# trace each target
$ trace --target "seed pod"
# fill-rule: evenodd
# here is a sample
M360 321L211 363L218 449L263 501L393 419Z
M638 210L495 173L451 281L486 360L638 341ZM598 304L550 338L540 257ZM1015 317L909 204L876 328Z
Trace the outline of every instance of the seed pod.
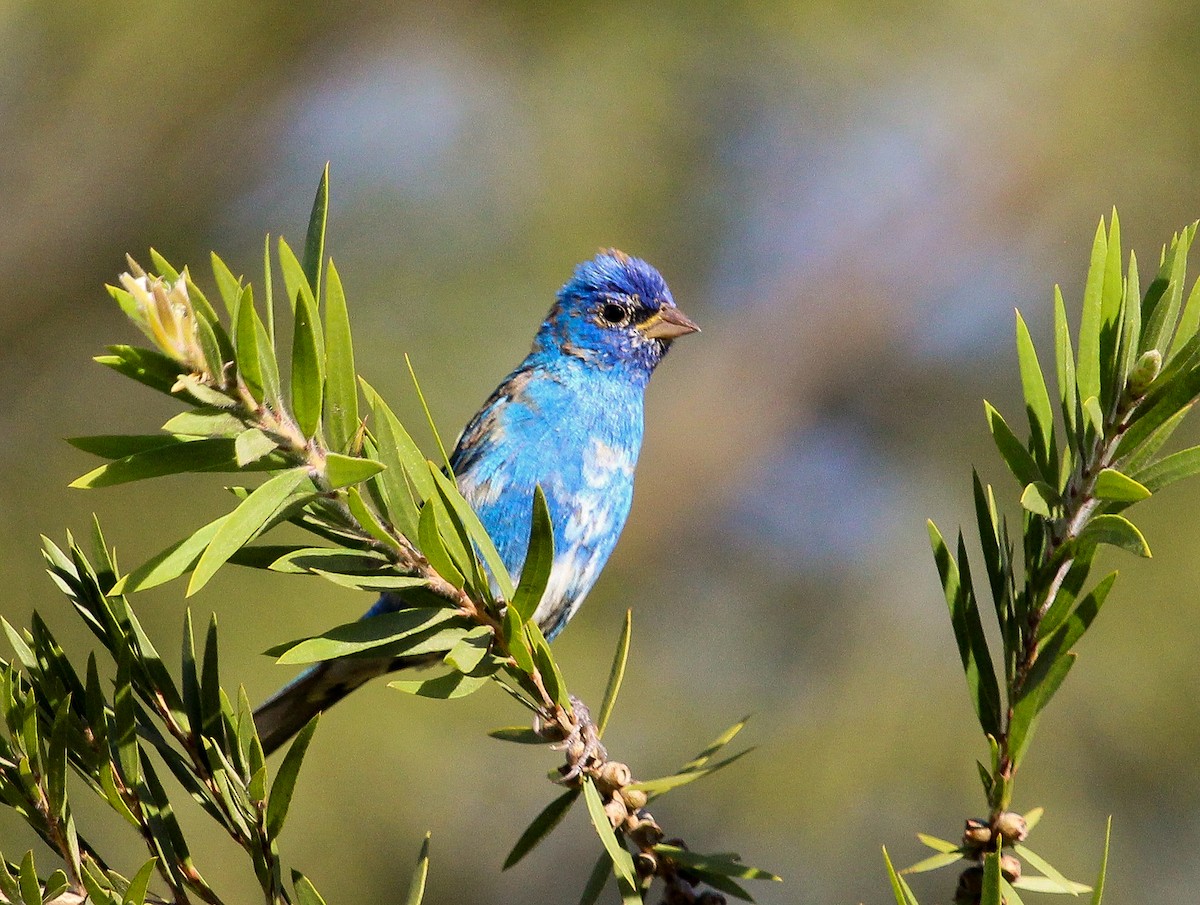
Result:
M643 812L639 817L636 827L630 831L630 839L641 848L650 848L662 841L664 833L655 821L653 817Z
M983 868L979 866L973 866L963 871L959 878L954 900L957 905L978 905L981 899L983 880Z
M624 801L619 797L614 797L604 804L605 812L609 819L610 823L614 828L620 826L626 819L629 813Z
M635 868L640 877L654 876L658 866L657 857L651 852L645 851L639 851L634 858Z
M627 765L619 762L610 761L603 764L594 774L599 786L604 791L610 791L622 789L632 781L631 772Z
M644 807L647 802L647 797L646 793L638 789L622 788L620 793L631 810L636 810Z

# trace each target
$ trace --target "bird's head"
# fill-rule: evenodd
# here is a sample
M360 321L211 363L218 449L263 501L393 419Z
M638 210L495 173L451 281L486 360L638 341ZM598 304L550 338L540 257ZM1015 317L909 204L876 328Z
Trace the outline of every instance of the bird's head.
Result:
M534 347L543 354L572 356L603 368L628 372L635 379L647 379L675 338L700 330L675 304L666 283L656 269L644 261L614 249L609 249L578 265L573 276L558 293L557 301L537 334Z

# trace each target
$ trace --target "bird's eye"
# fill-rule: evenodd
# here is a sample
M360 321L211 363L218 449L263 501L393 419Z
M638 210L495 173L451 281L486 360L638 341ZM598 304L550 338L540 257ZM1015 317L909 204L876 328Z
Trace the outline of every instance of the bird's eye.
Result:
M614 303L606 303L601 309L600 314L602 319L607 323L614 326L620 325L624 323L628 320L629 314L627 310L621 305Z

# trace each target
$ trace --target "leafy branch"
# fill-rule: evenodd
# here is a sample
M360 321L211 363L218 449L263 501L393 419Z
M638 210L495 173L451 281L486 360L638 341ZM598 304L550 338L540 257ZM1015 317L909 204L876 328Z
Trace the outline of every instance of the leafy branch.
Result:
M721 894L699 890L698 884L750 901L738 879L779 879L730 855L700 855L664 833L646 807L656 797L717 771L741 756L712 760L745 724L738 723L672 776L638 783L627 766L609 757L600 741L621 685L631 635L627 618L597 720L572 694L533 615L547 585L554 556L551 517L540 489L533 496L527 557L518 583L513 581L491 539L453 480L440 437L441 464L428 460L390 408L356 372L344 289L334 261L324 259L329 172L320 181L302 257L282 239L264 249L263 306L256 306L254 290L213 254L212 275L228 320L224 322L190 275L151 250L152 274L133 262L109 293L154 347L111 346L99 362L188 406L157 434L79 437L72 444L109 461L74 481L76 487L94 488L186 472L266 473L267 479L254 488L234 486L235 507L126 574L114 574L105 594L121 597L189 574L187 595L195 594L228 562L283 573L316 575L334 584L387 595L391 610L269 649L282 663L319 663L347 656L443 664L435 678L392 681L392 688L431 698L457 698L496 683L532 713L531 724L492 733L508 741L556 745L566 758L555 779L566 788L521 835L505 867L520 861L582 797L604 850L581 901L593 902L613 876L624 901L643 901L656 877L664 881L666 902L719 901ZM198 719L217 720L217 711L191 715L162 692L170 678L156 667L138 693L163 705L168 734L183 750L189 770L200 771L218 753L224 776L244 775L250 802L260 790L263 752L276 744L245 726L248 705L228 718L242 730L225 732L228 749L188 749L187 729ZM191 794L244 845L269 896L282 897L270 807L251 822L205 782ZM274 267L279 266L291 322L290 362L283 362L275 324ZM299 526L319 539L313 544L274 545L254 542L284 522ZM280 771L301 758L312 726L296 740ZM173 878L172 893L204 889L183 873ZM179 852L164 851L158 869L171 870Z
M972 863L961 876L956 902L1021 902L1017 889L1076 895L1090 888L1068 880L1023 843L1041 815L1040 807L1023 816L1011 811L1016 773L1026 758L1039 718L1076 662L1075 646L1095 621L1118 575L1114 570L1087 589L1096 552L1104 544L1149 558L1147 539L1123 513L1135 503L1200 470L1200 447L1159 455L1200 394L1200 281L1184 299L1187 255L1198 226L1188 226L1163 249L1157 272L1143 296L1134 254L1123 272L1119 221L1115 211L1108 229L1102 220L1095 236L1084 294L1077 346L1073 348L1061 291L1055 290L1055 367L1058 399L1055 407L1028 328L1018 312L1015 337L1030 436L1023 442L993 405L984 403L989 428L1000 455L1020 488L1020 558L1006 517L999 514L993 489L974 474L974 498L980 545L1000 639L1003 690L987 640L961 532L954 553L931 521L928 530L976 716L989 745L990 760L977 764L989 811L987 819L967 821L961 844L920 836L937 853L906 870L915 873L965 861ZM892 871L893 885L900 905L916 903L906 883ZM1023 874L1022 859L1041 875ZM1092 901L1099 905L1104 870Z

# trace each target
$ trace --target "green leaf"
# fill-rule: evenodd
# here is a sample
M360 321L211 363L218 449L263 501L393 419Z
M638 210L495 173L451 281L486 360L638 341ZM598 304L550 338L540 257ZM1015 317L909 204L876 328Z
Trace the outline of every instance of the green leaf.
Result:
M1052 480L1057 457L1054 440L1054 425L1052 409L1048 392L1032 339L1019 310L1016 314L1016 327L1017 347L1022 383L1032 437L1031 441L1036 453L1036 458L1044 475Z
M47 880L42 895L44 902L49 903L58 898L66 891L69 885L66 874L63 870L57 869Z
M480 625L468 632L444 657L444 662L458 672L472 675L490 652L494 636L492 629L488 626Z
M1095 496L1103 500L1122 502L1135 502L1151 497L1151 491L1134 479L1112 468L1104 468L1097 477L1094 489Z
M533 621L525 623L524 630L530 642L530 648L535 662L540 672L547 691L557 704L565 709L570 709L571 705L564 678L550 650L547 642L539 626Z
M1149 438L1153 433L1194 402L1200 391L1200 366L1168 380L1165 374L1156 381L1156 386L1161 385L1159 391L1152 390L1143 403L1135 410L1131 424L1123 435L1117 448L1117 459L1135 453L1139 446Z
M1075 662L1075 654L1066 652L1056 657L1048 656L1040 668L1043 674L1041 681L1028 681L1014 703L1008 731L1008 749L1010 758L1015 768L1020 765L1032 739L1038 716L1056 691Z
M998 411L985 400L985 411L991 433L996 446L1009 469L1023 486L1041 480L1042 476L1036 463L1025 447L1012 431Z
M627 609L621 633L618 642L605 692L596 721L597 737L602 737L614 707L624 677L631 639L631 609Z
M1100 396L1106 408L1110 410L1116 397L1124 387L1123 373L1118 381L1116 374L1120 350L1121 328L1120 318L1123 293L1122 260L1119 217L1113 208L1108 235L1101 294L1100 359Z
M1169 355L1165 358L1169 360L1175 357L1197 333L1197 329L1200 325L1200 277L1194 283L1183 309Z
M441 454L441 458L447 472L453 474L453 469L445 447L437 430L435 422L420 385L409 357L406 352L405 361L419 401L426 417L428 426Z
M1072 342L1063 299L1060 288L1056 285L1054 292L1055 344L1056 356L1056 374L1060 401L1069 446L1078 449L1077 434L1077 410L1079 405Z
M332 489L336 489L358 484L383 471L385 467L382 463L365 458L348 456L332 452L327 454L325 466L325 476Z
M388 591L396 591L427 586L429 580L419 577L394 574L345 575L314 568L311 573L339 586L356 590L381 592Z
M453 672L425 680L398 680L389 683L388 687L407 693L434 699L454 699L467 696L479 690L489 681L489 677L476 677L464 675L458 672Z
M1091 519L1077 538L1078 548L1085 550L1103 544L1112 545L1145 558L1150 558L1151 552L1143 535L1134 525L1122 516L1113 514L1102 514Z
M641 790L652 798L660 796L668 792L710 775L734 763L756 749L752 747L740 752L712 765L689 769L685 768L678 773L654 779L639 781L631 784L630 788Z
M121 344L107 346L109 354L94 357L95 361L132 379L172 397L177 399L173 389L178 380L181 369L179 364L167 356L155 350L139 348Z
M632 859L617 839L605 810L602 798L591 777L585 774L582 779L582 785L585 801L593 826L612 862L615 874L631 886L636 888L637 882Z
M254 306L252 286L246 286L238 310L238 319L235 331L238 369L255 399L268 402L273 408L279 409L282 394L279 368L274 346L273 331L263 324ZM269 298L267 304L268 317L271 311Z
M303 270L314 297L320 299L321 271L324 253L328 209L329 187L329 165L327 161L321 177L310 215L305 244Z
M41 892L41 885L37 874L33 851L29 850L24 857L21 864L19 874L19 885L22 899L25 905L41 905L42 901Z
M410 883L408 894L405 901L405 905L421 905L424 896L429 870L430 857L429 852L431 833L427 832L424 838Z
M917 900L905 880L895 869L885 847L882 850L896 905L918 905Z
M1080 327L1077 379L1080 398L1099 397L1101 392L1100 342L1102 319L1102 300L1105 268L1108 246L1104 222L1102 218L1096 231L1091 254L1091 259L1086 281Z
M985 734L999 736L1001 723L999 689L971 584L969 572L963 574L933 522L928 521L928 528L935 559L950 612L952 625L975 711ZM967 562L961 535L959 541L960 563L964 567Z
M1042 481L1036 481L1026 486L1020 499L1021 507L1048 520L1055 518L1054 512L1061 506L1062 501L1058 493L1054 488Z
M131 880L129 886L122 899L122 905L143 905L147 895L150 880L157 863L157 858L150 858L138 871Z
M1091 905L1101 905L1105 886L1107 867L1110 848L1112 819L1110 814L1107 820L1104 847L1100 867L1094 889Z
M691 851L678 846L664 843L654 845L654 851L685 867L705 873L744 879L767 880L781 882L781 877L766 871L743 864L738 856L726 854L703 854Z
M316 307L316 299L311 285L301 263L282 235L277 242L279 264L283 274L288 303L295 314L298 300L302 298L307 302L311 302L314 311Z
M299 772L320 718L319 714L311 719L297 734L279 767L269 793L265 824L268 836L273 839L278 837L283 827L289 809Z
M679 773L694 771L702 767L719 751L737 736L747 723L750 717L746 716L730 727L713 740L697 755L681 767Z
M192 569L217 532L230 516L225 515L199 529L191 535L170 546L119 580L110 592L114 595L124 594L155 587L180 576Z
M526 557L522 567L519 585L511 603L524 622L530 620L541 600L550 577L554 559L554 538L550 515L544 494L539 483L534 489L529 538Z
M292 495L308 478L307 467L299 467L276 475L254 490L229 516L220 526L197 563L187 589L187 596L191 596L201 589L232 554L252 539L265 524L284 507Z
M1048 877L1024 874L1011 884L1013 888L1025 891L1047 894L1064 894L1077 895L1081 893L1092 891L1092 887L1072 881L1067 881L1070 886L1069 890L1065 889L1058 883Z
M1123 352L1122 360L1118 362L1114 376L1114 385L1119 393L1127 386L1128 380L1138 361L1141 338L1141 302L1139 278L1136 256L1131 249L1121 309L1122 327L1121 345Z
M231 323L236 323L238 306L241 293L241 280L234 276L232 272L222 259L214 252L210 252L210 259L214 280L217 285L219 293L229 315Z
M326 905L325 901L320 895L310 880L298 871L292 870L293 888L295 892L297 905Z
M492 540L475 512L452 481L435 468L428 470L443 499L459 518L474 544L487 565L501 596L506 600L512 600L515 594L512 580L504 563ZM535 497L539 489L535 487Z
M98 488L179 473L210 471L221 468L238 471L233 441L224 438L183 440L164 436L162 444L108 463L78 478L69 485L75 488Z
M508 855L501 870L507 870L516 864L550 833L561 821L580 795L580 789L574 788L567 791L553 800L538 814L521 835Z
M1013 850L1016 855L1022 858L1031 866L1060 888L1061 892L1072 895L1076 895L1080 892L1091 891L1089 887L1084 887L1069 880L1047 861L1025 846L1020 844L1013 844Z
M324 407L326 432L330 446L336 452L352 452L351 447L360 427L358 404L357 381L349 319L344 290L338 272L331 258L327 274L325 319L326 357L326 395Z
M314 438L320 426L324 393L324 359L319 333L320 329L316 304L311 295L301 292L296 304L292 356L292 408L298 426L306 438Z
M438 527L437 508L443 506L439 497L434 496L427 499L421 510L418 526L418 538L421 551L437 573L456 588L461 590L465 584L464 576L450 555Z
M140 759L136 731L136 704L134 700L131 676L133 653L127 649L123 649L120 654L113 697L114 729L113 744L116 749L122 778L127 789L135 787L141 778Z
M234 441L235 463L240 468L244 468L260 460L277 449L279 445L260 429L247 429L238 434Z
M162 430L168 433L188 436L233 438L246 429L246 425L241 418L230 412L217 408L199 408L179 413L165 423ZM162 435L154 435L161 441ZM119 454L109 458L120 458Z
M984 858L984 871L981 901L980 905L1002 905L1001 884L1003 879L1000 866L1000 853L994 851L986 854Z
M1177 481L1200 473L1200 446L1194 446L1167 456L1135 473L1133 478L1150 493L1156 492Z
M268 655L277 656L280 664L298 664L322 661L373 650L435 627L448 624L468 626L466 621L456 617L457 610L451 608L414 607L376 615L338 626L316 636L294 640L267 650Z
M1104 432L1104 417L1100 402L1098 398L1094 396L1090 396L1085 398L1082 404L1082 408L1086 424L1091 427L1095 436L1101 436Z
M923 833L916 833L918 840L924 845L940 853L960 853L962 850L959 844Z

